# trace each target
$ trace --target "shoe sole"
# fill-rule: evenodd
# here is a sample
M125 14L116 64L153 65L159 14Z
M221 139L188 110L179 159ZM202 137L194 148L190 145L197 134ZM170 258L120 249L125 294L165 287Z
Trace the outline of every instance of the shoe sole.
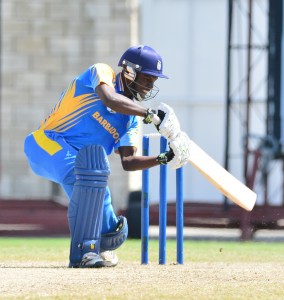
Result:
M98 262L92 265L77 265L73 266L69 265L68 268L101 268L105 267L110 268L108 267L113 267L117 266L117 262L116 264L110 262L106 262L104 261L102 262Z
M95 264L87 265L79 265L79 268L100 268L104 267L104 262L96 262Z

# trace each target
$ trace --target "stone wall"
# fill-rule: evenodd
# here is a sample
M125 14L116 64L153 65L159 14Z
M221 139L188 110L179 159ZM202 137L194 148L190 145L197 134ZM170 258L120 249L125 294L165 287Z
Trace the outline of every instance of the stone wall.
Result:
M98 62L104 62L109 64L117 71L117 62L121 54L131 43L131 9L127 0L82 0L78 1L72 0L65 1L59 0L2 0L2 54L1 121L1 163L0 198L31 199L50 198L56 189L51 183L34 175L29 168L23 152L23 143L27 134L37 128L41 121L45 117L56 102L61 92L72 79L76 75L92 64ZM128 194L128 174L122 170L118 156L114 154L111 159L112 174L110 183L114 200L124 202ZM121 200L114 196L120 194Z

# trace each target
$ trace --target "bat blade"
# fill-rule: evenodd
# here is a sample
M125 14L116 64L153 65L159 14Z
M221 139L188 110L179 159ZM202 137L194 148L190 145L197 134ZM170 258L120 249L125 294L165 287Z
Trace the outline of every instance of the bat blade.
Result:
M228 198L234 202L241 207L248 211L252 210L255 204L257 196L255 192L254 192L246 186L226 170L212 158L195 143L190 139L190 157L189 162L210 182L220 191Z

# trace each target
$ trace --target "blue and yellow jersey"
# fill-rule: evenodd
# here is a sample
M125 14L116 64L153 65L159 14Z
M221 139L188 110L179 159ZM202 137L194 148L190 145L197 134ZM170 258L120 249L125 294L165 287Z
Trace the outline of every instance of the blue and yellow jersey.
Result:
M111 111L108 107L105 106L95 91L96 87L102 82L114 88L117 93L123 93L123 86L121 80L121 73L116 75L110 66L100 63L92 66L80 75L74 79L66 90L61 96L58 102L52 110L49 116L41 123L40 128L46 132L55 132L61 135L65 139L67 143L77 149L90 144L99 144L104 146L107 154L111 153L113 149L117 150L119 146L133 146L137 147L138 134L138 124L136 116L129 116Z

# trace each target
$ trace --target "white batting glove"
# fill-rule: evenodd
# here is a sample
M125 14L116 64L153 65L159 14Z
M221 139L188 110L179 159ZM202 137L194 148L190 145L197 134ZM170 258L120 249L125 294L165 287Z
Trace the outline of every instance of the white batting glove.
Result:
M166 138L169 139L173 140L180 132L180 125L178 120L172 108L166 104L165 103L161 103L158 107L158 115L161 121L160 125L156 125L156 126L160 134Z
M190 140L187 134L186 133L181 131L175 138L175 139L170 141L169 144L170 148L172 149L174 153L174 157L173 158L168 164L172 169L177 169L183 166L188 162L190 155Z

